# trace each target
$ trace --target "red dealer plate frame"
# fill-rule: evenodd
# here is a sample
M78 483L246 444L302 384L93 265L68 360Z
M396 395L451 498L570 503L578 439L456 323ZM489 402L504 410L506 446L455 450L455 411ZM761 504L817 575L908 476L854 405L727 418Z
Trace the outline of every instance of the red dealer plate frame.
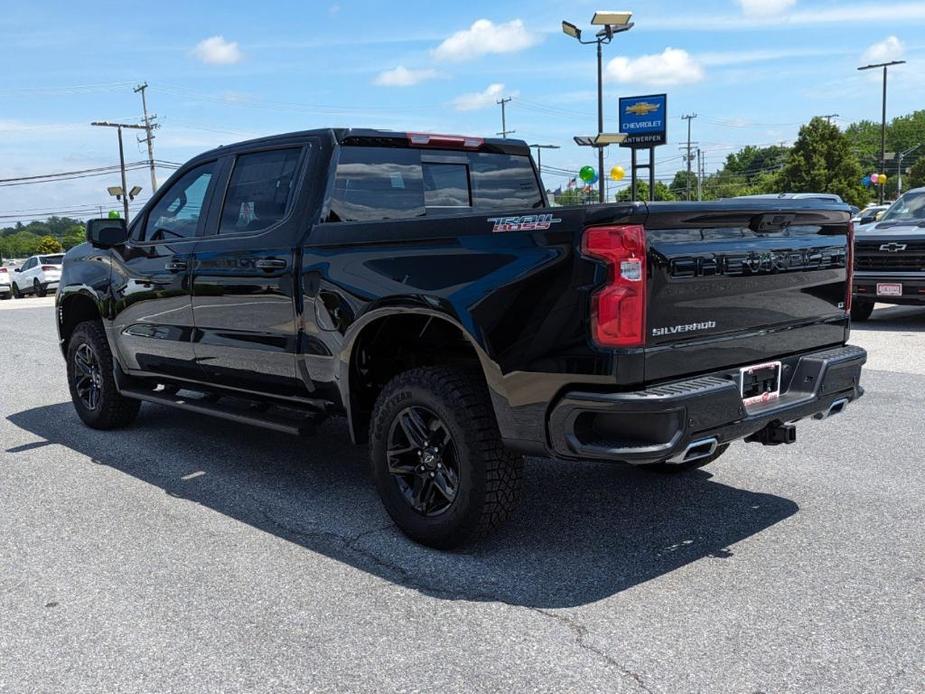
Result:
M780 397L782 365L782 361L773 361L742 368L740 369L739 382L740 395L743 401L743 404L747 406L765 404L776 400ZM750 376L759 371L771 370L774 369L774 374L775 382L773 391L765 392L759 395L750 397L745 397L745 388L746 376Z
M877 296L899 297L903 296L903 285L900 283L878 283L876 286L876 290Z

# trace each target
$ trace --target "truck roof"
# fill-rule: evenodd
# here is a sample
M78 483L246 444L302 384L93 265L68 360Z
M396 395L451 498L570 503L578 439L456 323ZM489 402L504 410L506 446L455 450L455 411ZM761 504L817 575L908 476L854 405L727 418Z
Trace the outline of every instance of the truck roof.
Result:
M529 156L531 150L525 141L516 139L484 138L476 136L454 135L360 128L322 128L300 131L296 131L252 139L221 146L203 153L196 158L242 148L286 143L303 139L307 137L326 137L341 145L354 146L411 147L475 150L476 151Z

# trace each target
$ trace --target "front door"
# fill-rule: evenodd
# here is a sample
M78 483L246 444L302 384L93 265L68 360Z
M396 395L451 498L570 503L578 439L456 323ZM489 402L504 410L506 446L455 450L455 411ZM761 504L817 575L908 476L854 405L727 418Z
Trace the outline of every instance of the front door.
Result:
M194 325L191 302L191 266L194 248L208 212L208 204L217 173L217 162L209 162L190 169L160 194L157 201L144 217L133 224L131 238L126 244L113 250L113 289L115 300L115 316L112 336L120 355L123 366L130 372L150 372L184 378L198 378L192 342Z
M218 222L215 233L206 234L196 247L193 275L193 312L196 331L194 346L197 360L207 379L226 386L262 393L295 397L307 395L306 381L299 376L296 360L299 333L295 305L295 240L300 234L300 221L293 211L298 184L308 148L300 144L243 153L234 159L224 201L216 201Z

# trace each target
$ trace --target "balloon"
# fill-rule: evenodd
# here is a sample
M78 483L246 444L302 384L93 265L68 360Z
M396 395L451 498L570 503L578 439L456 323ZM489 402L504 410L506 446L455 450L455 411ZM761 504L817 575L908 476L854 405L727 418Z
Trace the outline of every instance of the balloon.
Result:
M878 174L875 173L870 175L869 179L870 179L871 184L875 185L879 184L879 178Z
M610 172L610 176L612 180L617 181L622 180L625 176L625 170L620 166L614 166Z
M595 173L592 179L586 182L590 185L596 184L599 180L597 173Z
M121 218L121 213L115 210L111 210L108 214L108 218L111 219L117 219Z
M887 181L887 175L885 174L879 174L878 177L878 184L881 185L885 185Z
M595 169L591 166L584 166L580 169L579 176L582 181L586 183L591 183L593 178L594 180L597 175Z
M863 186L868 187L871 185L871 177L868 175L861 179L861 182Z

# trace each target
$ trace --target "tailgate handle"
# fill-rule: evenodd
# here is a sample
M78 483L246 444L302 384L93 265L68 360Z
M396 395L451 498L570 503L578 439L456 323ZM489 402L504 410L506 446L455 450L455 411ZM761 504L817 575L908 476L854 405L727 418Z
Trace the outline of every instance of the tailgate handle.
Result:
M278 269L285 269L287 266L287 261L283 259L271 258L257 260L255 263L256 268L268 271Z
M165 265L165 270L172 272L182 271L188 268L187 262L180 260L170 260Z

